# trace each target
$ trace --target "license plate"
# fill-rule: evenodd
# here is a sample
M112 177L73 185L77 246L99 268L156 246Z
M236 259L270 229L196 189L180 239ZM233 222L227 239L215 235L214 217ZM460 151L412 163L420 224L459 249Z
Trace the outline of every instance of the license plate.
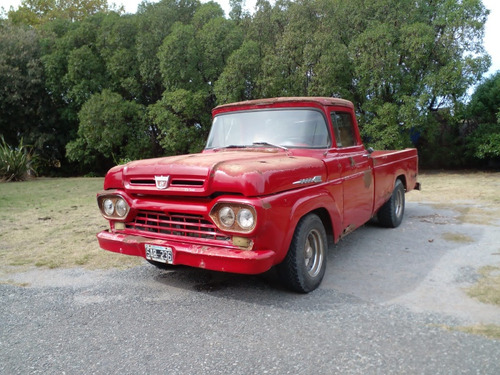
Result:
M146 259L158 262L169 264L173 264L173 253L172 248L148 244L145 244Z

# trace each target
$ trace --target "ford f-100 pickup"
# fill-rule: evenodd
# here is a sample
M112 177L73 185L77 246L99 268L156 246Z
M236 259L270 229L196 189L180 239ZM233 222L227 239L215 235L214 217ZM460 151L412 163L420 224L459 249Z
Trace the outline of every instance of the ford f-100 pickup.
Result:
M104 190L96 195L101 214L109 221L110 228L97 235L100 246L109 251L141 257L160 267L183 265L219 271L247 274L263 273L274 266L284 283L293 290L306 293L318 288L325 272L328 247L376 216L380 225L395 228L402 222L405 206L405 193L421 187L417 181L418 158L416 149L393 151L375 151L365 148L360 137L353 104L343 99L322 97L289 97L256 100L220 105L213 110L213 122L205 148L202 153L135 161L112 168L105 177Z

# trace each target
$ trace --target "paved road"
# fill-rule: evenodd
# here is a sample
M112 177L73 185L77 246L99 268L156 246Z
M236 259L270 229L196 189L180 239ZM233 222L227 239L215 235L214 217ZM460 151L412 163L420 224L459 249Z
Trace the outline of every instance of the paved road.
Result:
M499 263L500 241L498 227L461 224L455 211L438 210L424 204L408 203L404 224L393 231L369 224L350 235L329 251L327 274L321 287L309 295L294 294L282 289L272 272L261 276L232 275L185 268L174 271L161 271L147 264L127 270L98 271L74 270L35 270L22 274L3 276L19 283L28 282L31 286L0 285L0 374L155 374L500 374L500 342L443 328L478 323L500 323L500 308L480 304L466 297L461 288L477 280L477 270L481 265ZM460 243L444 240L443 233L466 233L474 242Z

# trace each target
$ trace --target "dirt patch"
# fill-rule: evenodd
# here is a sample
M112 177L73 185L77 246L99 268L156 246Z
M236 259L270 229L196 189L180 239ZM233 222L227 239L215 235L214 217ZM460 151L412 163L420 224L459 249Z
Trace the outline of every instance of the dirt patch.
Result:
M482 204L484 203L474 204L437 204L435 203L431 205L438 210L453 210L456 214L453 218L453 223L465 223L483 225L500 226L500 208L493 206L489 207Z
M417 219L422 222L439 225L445 225L457 222L454 218L447 216L442 215L435 213L437 214L425 215L415 216L411 216L411 218L413 218Z
M467 294L472 297L475 298L484 303L491 304L500 305L500 267L496 266L485 266L480 269L479 273L481 277L476 284L471 287L467 289Z
M500 339L500 326L491 324L485 325L480 324L480 325L469 326L463 327L446 327L450 330L459 331L472 334L485 336L494 339Z
M447 241L459 243L470 243L474 242L474 239L467 235L461 233L457 233L447 232L442 234L443 239Z

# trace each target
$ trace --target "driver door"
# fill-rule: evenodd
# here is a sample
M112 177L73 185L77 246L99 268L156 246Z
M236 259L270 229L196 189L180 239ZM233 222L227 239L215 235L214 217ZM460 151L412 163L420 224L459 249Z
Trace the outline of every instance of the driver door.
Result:
M337 165L339 169L338 173L342 182L343 190L343 228L344 232L348 232L357 228L367 222L372 217L374 195L373 166L372 160L360 140L359 134L356 130L356 123L352 113L339 111L335 110L330 113L337 150Z

